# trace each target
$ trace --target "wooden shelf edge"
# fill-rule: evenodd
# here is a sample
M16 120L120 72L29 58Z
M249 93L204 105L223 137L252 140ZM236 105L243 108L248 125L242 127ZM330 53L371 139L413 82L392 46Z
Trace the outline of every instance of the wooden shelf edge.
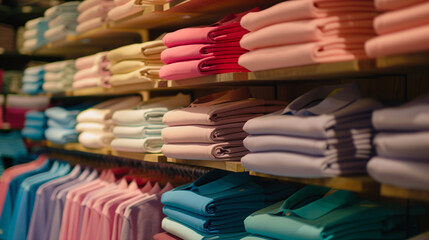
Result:
M387 197L392 197L405 199L409 199L421 201L429 201L429 191L427 190L421 190L407 189L399 187L383 184L382 183L380 191L380 195Z
M113 150L112 151L112 156L113 156L130 159L138 160L147 162L151 162L162 163L166 162L164 155L155 153L154 154L150 153L140 153L128 152L124 152Z
M240 162L230 161L219 161L199 160L188 160L182 159L168 158L167 156L167 162L194 166L212 168L216 169L220 169L235 172L242 172L247 171L242 166Z

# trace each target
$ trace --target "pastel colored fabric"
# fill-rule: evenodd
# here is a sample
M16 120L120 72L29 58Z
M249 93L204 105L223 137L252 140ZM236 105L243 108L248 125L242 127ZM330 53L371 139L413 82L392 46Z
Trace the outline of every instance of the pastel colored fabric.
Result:
M25 28L28 29L34 29L41 25L46 24L47 22L45 18L42 17L38 17L40 18L37 18L30 20L25 23Z
M407 7L424 2L428 1L426 0L410 0L406 1L396 0L374 0L374 3L378 11L379 10L394 10L401 9Z
M424 26L417 27L379 36L369 40L366 42L365 47L366 53L371 57L378 57L417 52L422 51L429 50L429 46L427 43L429 40L429 25L422 25Z
M136 60L123 60L112 65L109 70L113 75L118 74L123 74L127 73L140 69L144 68L146 65L144 61Z
M170 127L162 129L162 138L165 143L213 143L236 140L244 139L247 135L242 128L245 122L241 122L237 123L234 123L216 126L191 125L185 126L180 126Z
M129 84L142 83L142 84L146 83L150 83L158 79L160 79L159 74L159 72L161 68L161 66L146 66L142 68L128 73L122 74L116 74L111 76L108 82L109 85L114 86L125 85Z
M429 136L429 132L423 132L397 133L391 133L385 132L379 133L375 136L374 140L374 144L378 155L382 157L399 159L422 160L420 161L428 160L427 150L429 146L427 143L427 140Z
M100 27L104 24L104 18L100 17L97 17L79 24L76 28L76 32L79 33L87 32L88 31L95 28Z
M237 41L232 43L216 44L195 44L178 46L170 48L165 49L161 54L161 59L164 63L169 64L176 62L184 61L195 60L201 59L209 57L225 55L240 55L248 51L241 48Z
M126 126L116 126L113 130L115 137L120 138L143 138L153 136L160 136L161 134L161 130L167 126L163 125L148 125L146 126L134 126L130 127Z
M232 160L240 160L241 157L248 153L248 151L243 145L243 141L229 141L225 142L211 144L167 144L163 145L161 151L165 156L174 158L183 159L206 160L217 160L221 161Z
M78 12L80 12L81 13L90 8L103 3L111 0L85 0L80 3L77 8Z
M261 115L265 113L269 113L281 109L287 104L281 101L276 101L256 99L248 99L250 100L245 100L233 102L228 102L219 104L195 107L190 107L183 109L172 110L165 114L163 119L163 123L169 126L192 125L207 125L211 126L247 121L247 120Z
M429 20L427 17L429 14L429 1L398 10L385 13L375 18L374 23L374 27L376 32L380 35L403 30L429 24Z
M44 70L47 72L58 72L62 70L67 67L67 68L72 67L74 68L74 60L66 60L64 61L60 61L49 63L44 65Z
M52 20L50 20L48 24L50 29L61 25L72 25L76 26L76 20L79 14L75 12L66 12L59 16L58 16Z
M321 63L345 61L349 61L368 58L365 52L364 44L371 36L359 36L361 37L346 38L337 38L316 42L282 46L259 49L241 55L238 61L238 64L251 71L257 71L289 67L316 64Z
M122 5L117 6L110 10L107 15L109 19L114 20L118 20L137 13L143 11L143 8L135 6L134 3L134 1L128 1L128 2Z
M429 129L429 96L425 96L420 98L397 107L384 108L373 112L372 123L375 129L381 131L392 131L396 132L403 131L423 131Z
M52 42L66 37L67 35L76 33L75 32L74 27L72 27L65 25L61 25L51 28L44 33L44 36L47 41Z
M79 23L82 23L91 19L100 17L104 17L114 6L114 5L113 1L103 1L96 5L89 8L87 8L79 14L79 18L78 16L77 21Z
M161 40L151 41L143 43L133 44L125 46L109 51L106 58L112 62L118 62L123 60L140 59L159 59L162 51L166 48Z
M244 16L240 22L242 27L250 31L254 31L274 24L293 21L318 18L347 13L360 12L375 12L374 2L370 0L351 0L346 2L339 0L294 0L292 1L285 1L259 12L252 12Z
M367 171L370 176L379 182L391 185L405 188L427 190L429 189L428 185L429 181L427 174L429 168L429 164L425 161L414 161L410 159L406 158L400 158L402 159L376 156L371 159L368 163ZM388 168L385 166L389 166Z
M99 62L101 60L106 57L107 52L99 52L99 53L83 57L79 58L75 60L75 65L76 69L80 70L93 67L97 65Z
M88 148L101 148L105 147L110 146L110 143L115 137L113 133L105 132L95 132L85 131L80 134L78 138L79 143Z
M375 34L373 27L373 18L378 15L375 13L351 13L343 15L338 15L320 18L280 23L268 26L259 30L244 35L240 42L241 47L251 50L276 46L287 45L301 43L320 41L336 38L344 38L351 35L365 35L374 36Z
M24 96L9 94L7 97L7 105L5 105L9 108L26 109L42 109L47 107L50 101L48 97L42 96Z
M162 138L160 136L158 137L148 137L140 139L122 138L115 138L111 143L111 147L116 150L118 151L131 152L138 152L142 153L146 152L151 153L157 153L161 152L161 148L163 144Z
M107 121L105 122L107 123L88 122L82 122L77 124L75 128L78 132L90 131L93 132L112 132L114 126L113 122Z
M161 232L163 233L158 233L153 236L153 239L156 240L178 240L182 239L171 234L166 232Z
M46 139L52 142L63 145L67 143L78 142L78 137L79 133L74 129L51 128L49 128L45 131L45 135Z

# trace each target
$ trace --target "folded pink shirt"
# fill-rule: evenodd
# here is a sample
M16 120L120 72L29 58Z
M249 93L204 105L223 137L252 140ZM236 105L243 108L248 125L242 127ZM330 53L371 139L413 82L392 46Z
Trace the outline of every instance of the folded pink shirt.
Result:
M161 232L163 233L159 233L153 236L153 239L156 240L180 240L181 238L175 236L167 232Z
M378 57L410 53L429 50L429 24L422 26L397 32L376 37L367 41L365 45L365 49L367 54L371 57Z
M89 9L94 6L96 6L105 2L111 2L111 0L85 0L81 2L77 8L78 12L81 13L82 13L88 9Z
M94 18L103 17L107 16L107 13L115 6L114 2L110 1L103 1L105 2L100 2L100 3L85 10L86 11L81 12L77 19L78 24L79 23L82 23L89 20Z
M198 60L185 61L164 65L159 72L159 76L164 79L169 80L178 80L182 79L199 77L208 75L225 73L232 72L247 72L248 70L244 68L237 63L239 58L241 54L237 55L231 55L213 56Z
M218 56L225 55L240 55L248 51L242 48L238 42L230 42L232 43L212 44L195 44L178 46L170 48L165 49L161 54L161 59L164 63L169 64L176 62L194 60L202 59L208 57Z
M96 17L98 18L94 18L79 24L76 28L76 32L81 33L86 32L92 29L96 28L101 27L104 23L105 18L103 17Z
M166 34L163 39L163 43L168 47L181 46L179 45L198 44L223 43L239 41L244 34L248 33L248 31L242 28L239 23L232 23L232 24L217 26L201 27L197 27L180 29L174 32Z
M191 107L173 110L166 113L163 118L163 123L169 126L200 125L206 125L210 126L231 123L243 122L260 115L276 111L284 108L287 104L286 102L273 100L251 99L246 100L229 102L213 105L207 105L196 107Z
M213 144L164 144L161 150L164 155L168 157L180 159L201 160L210 160L217 161L215 160L224 161L228 160L237 161L242 157L248 153L248 151L243 145L243 141L231 141L229 142L225 142Z
M390 10L395 10L411 6L420 3L429 1L427 0L374 0L374 3L378 11L379 10L385 10L383 11Z
M374 27L376 31L380 35L416 27L429 24L429 1L411 6L406 8L388 12L383 14L379 16L374 19Z
M282 2L260 12L253 12L246 15L241 19L241 26L250 31L254 31L270 25L286 22L300 20L318 18L341 14L357 12L374 12L375 10L373 0L349 0L345 1L341 0L293 0Z
M370 37L366 37L358 37L343 39L345 38L336 38L328 40L316 42L282 46L259 49L243 54L239 59L239 64L251 71L257 71L280 68L316 64L320 63L346 61L368 58L364 49L364 43Z
M75 89L88 88L101 86L105 86L105 83L110 82L108 81L109 77L110 76L105 76L107 77L93 77L82 79L78 81L74 81L72 85L73 88Z
M108 19L114 20L118 20L134 14L140 12L142 12L144 8L140 7L134 5L134 0L132 0L122 5L117 6L110 10L107 15L108 17Z
M76 69L79 70L80 70L93 67L99 63L101 61L105 61L107 53L108 52L99 52L99 53L83 57L76 59L75 64Z
M109 69L110 65L111 65L110 62L104 61L105 62L100 62L100 63L90 68L81 69L74 74L73 79L75 81L79 81L79 80L92 77L107 76L111 75L108 69Z
M332 16L315 19L302 20L275 24L247 34L241 39L240 44L243 48L251 50L268 47L301 43L309 42L320 41L332 38L341 37L347 38L348 36L359 35L375 35L373 27L373 18L378 14L369 12L370 13L350 13L343 15Z

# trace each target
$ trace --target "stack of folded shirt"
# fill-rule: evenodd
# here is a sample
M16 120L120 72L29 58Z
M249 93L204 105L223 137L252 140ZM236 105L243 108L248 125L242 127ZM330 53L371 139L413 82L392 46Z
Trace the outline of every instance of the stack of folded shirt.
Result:
M5 120L9 123L11 128L23 128L25 120L25 113L31 110L42 110L46 108L49 104L50 98L43 96L28 96L10 95L10 93L7 97L6 106L5 116Z
M74 81L72 85L74 89L87 88L100 86L104 86L106 82L108 82L111 75L109 71L110 65L110 61L106 57L107 52L101 52L96 54L76 59L75 64L77 71L74 75L73 78Z
M179 94L172 97L160 97L151 99L141 104L135 109L117 111L113 116L114 123L119 126L114 127L113 131L116 138L111 143L112 148L118 151L131 152L142 152L156 153L160 152L163 142L161 136L161 130L166 127L162 122L163 115L170 110L188 106L190 102L190 95Z
M429 157L428 153L429 143L429 97L427 96L397 107L388 108L375 111L372 120L375 129L379 131L374 138L374 144L378 155L371 159L368 165L368 172L373 178L382 183L414 189L420 189L429 190L429 178L428 174L429 166Z
M27 52L30 51L34 50L41 47L47 43L46 38L45 40L44 34L48 29L48 22L45 18L41 17L26 22L25 27L25 31L23 35L24 39L23 47L23 51Z
M22 136L29 139L36 140L43 140L44 138L44 134L46 127L47 123L45 114L41 111L32 110L25 113L25 120L24 127L21 132Z
M109 146L111 142L114 138L112 117L115 112L119 110L132 108L141 103L141 96L132 96L130 97L126 97L111 99L103 102L81 112L77 117L77 121L76 130L81 133L78 140L84 146L90 148L101 148Z
M377 14L375 9L373 0L348 0L346 3L342 0L294 0L285 1L265 10L255 13L250 13L242 18L241 25L251 32L242 38L240 43L242 47L251 51L241 56L238 62L242 66L252 71L264 70L329 62L347 61L357 59L367 58L364 47L365 41L369 39L375 35L372 23L374 18Z
M72 1L55 6L45 11L45 17L48 21L49 29L44 34L45 38L48 42L52 42L61 39L65 38L68 34L76 34L77 19L78 15L77 6L81 3L77 1Z
M44 65L39 65L41 66L30 67L26 69L25 68L24 74L22 80L22 91L25 93L33 95L33 94L37 94L43 92L43 88L42 88L44 81L44 73L45 75Z
M248 235L245 231L243 220L253 212L291 195L295 190L294 185L286 183L282 184L271 184L261 181L256 178L249 176L248 173L234 173L217 170L213 170L199 178L194 182L174 189L163 194L161 201L164 204L163 211L168 217L163 220L162 224L162 228L171 234L184 239L241 239L241 237Z
M245 219L244 223L247 232L255 234L241 239L246 240L291 239L309 240L316 239L406 239L410 228L414 222L409 220L425 213L425 207L418 205L407 206L400 204L381 204L362 199L355 193L347 191L330 189L325 187L315 186L309 185L299 190L287 199L255 212Z
M108 19L111 20L117 20L130 16L139 12L142 12L144 8L146 5L140 1L128 0L114 0L115 6L115 7L111 9L108 13Z
M78 25L76 31L79 33L85 32L95 28L100 27L104 24L107 18L107 14L115 5L113 0L86 0L81 2L77 9L80 13L77 19Z
M47 125L49 126L45 132L46 139L54 143L60 144L64 144L69 143L78 142L78 137L79 133L74 129L77 123L76 118L79 113L83 110L87 109L90 106L87 104L83 104L70 107L60 107L58 106L46 109L45 114L48 119Z
M164 65L161 61L160 53L166 48L160 39L143 43L129 45L112 50L107 53L107 58L112 64L110 68L112 75L108 84L112 86L123 85L137 83L143 83L152 82L155 80L160 79L159 74L160 69Z
M73 77L76 71L75 64L75 60L68 60L46 64L44 68L45 70L43 89L46 92L50 92L52 93L65 91L71 89L73 82Z
M375 18L374 23L374 28L379 36L378 36L366 42L365 48L368 55L372 57L377 57L416 52L429 50L429 16L429 0L400 1L396 0L375 0L375 5L378 11L388 11Z
M373 153L371 142L372 132L371 116L373 110L382 107L378 101L362 97L357 84L345 84L343 85L324 86L312 90L296 99L283 110L272 114L252 119L245 124L243 129L251 135L244 140L244 146L252 152L243 157L241 161L245 168L254 171L280 176L303 177L327 177L340 175L365 173L367 162Z
M166 34L163 40L164 44L169 48L162 53L161 60L168 65L163 66L160 72L160 77L169 80L176 80L199 77L208 75L232 72L245 72L249 71L238 64L238 58L247 51L240 47L239 42L243 35L249 32L239 25L241 18L249 12L229 15L220 21L208 27L194 27L181 29L171 33ZM249 11L257 11L255 9Z
M243 145L243 140L246 136L242 128L245 122L250 119L256 117L282 109L286 106L286 102L255 99L248 99L250 96L245 94L241 95L241 89L212 94L198 99L187 108L174 110L169 112L164 115L163 121L168 127L162 130L162 137L166 144L162 148L162 153L168 157L182 159L211 160L240 160L248 151Z

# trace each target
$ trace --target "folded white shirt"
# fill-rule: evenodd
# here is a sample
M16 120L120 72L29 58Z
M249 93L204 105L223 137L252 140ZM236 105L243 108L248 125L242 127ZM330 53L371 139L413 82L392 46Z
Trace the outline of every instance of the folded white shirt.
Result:
M147 137L156 136L158 137L161 136L161 130L167 126L163 125L147 125L145 126L117 126L113 128L113 132L116 138L143 138Z
M114 127L113 121L109 120L107 120L103 123L95 122L81 122L76 125L75 129L79 132L112 132Z
M78 139L79 143L88 148L101 148L109 146L114 137L113 133L109 132L83 132L79 135Z
M163 144L163 142L160 136L158 137L147 137L142 139L120 138L115 138L111 143L111 147L116 150L119 151L129 152L150 153L157 153L161 152L161 148Z

